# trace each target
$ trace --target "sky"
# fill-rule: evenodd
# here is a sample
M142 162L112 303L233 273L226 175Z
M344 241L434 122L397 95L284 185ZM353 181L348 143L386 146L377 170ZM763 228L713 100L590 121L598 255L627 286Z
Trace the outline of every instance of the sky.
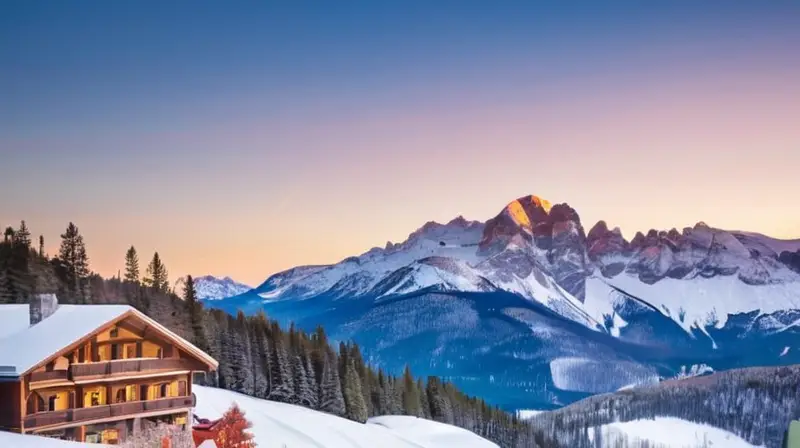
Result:
M24 218L35 235L43 234L50 254L57 252L59 235L72 220L84 235L92 269L109 276L124 268L125 248L135 245L143 264L158 250L173 280L182 275L227 275L255 286L277 271L301 264L331 263L390 241L399 242L430 219L444 223L458 215L486 221L513 199L530 193L575 207L587 228L602 218L631 237L637 230L680 228L702 221L716 227L754 231L781 238L800 238L800 50L800 1L475 1L469 0L217 2L213 1L11 1L0 4L0 225L16 225Z

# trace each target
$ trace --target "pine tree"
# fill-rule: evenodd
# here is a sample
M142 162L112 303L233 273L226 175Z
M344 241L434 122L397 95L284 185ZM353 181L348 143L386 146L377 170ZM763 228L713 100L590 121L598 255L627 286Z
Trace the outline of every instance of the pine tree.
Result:
M289 403L295 402L295 390L287 353L283 340L283 335L276 323L271 330L273 336L270 353L271 381L271 389L269 399Z
M430 405L428 399L426 391L426 387L421 377L417 381L417 391L419 392L421 411L420 417L430 419L431 417Z
M307 350L304 353L306 373L308 379L309 391L309 396L305 397L309 402L309 406L313 409L319 409L319 392L320 384L316 381L317 376L310 355Z
M168 292L169 287L168 284L168 275L167 270L160 257L156 251L147 269L147 273L148 277L145 279L145 283L156 291L164 293Z
M203 351L208 351L208 344L203 326L202 311L202 306L197 300L196 292L194 282L191 275L187 275L184 287L183 296L189 318L192 337L192 343Z
M31 242L30 236L31 236L30 232L27 227L26 223L23 219L20 224L20 228L16 231L15 236L15 244L22 245L25 249L30 248Z
M270 386L268 377L269 373L268 355L269 351L266 335L267 323L266 316L262 310L257 313L250 321L251 356L252 368L254 379L254 396L261 398L267 398L270 390Z
M13 240L15 232L13 228L11 227L6 227L5 231L4 232L4 242L7 243L11 243Z
M350 359L346 366L345 375L345 384L344 395L346 407L347 418L361 423L365 422L368 416L366 404L363 397L360 378L359 378L352 359Z
M132 246L126 251L125 262L125 281L133 283L139 283L140 279L140 273L138 255L136 250L134 246Z
M416 384L410 370L409 366L406 364L403 375L403 387L402 398L404 415L421 416L421 408L419 395L419 391L417 391Z
M64 234L60 235L62 239L58 258L63 269L64 281L67 287L67 291L80 302L88 302L88 278L89 274L88 259L83 238L80 234L77 226L70 222Z
M320 400L320 410L334 415L345 416L346 412L344 397L343 396L338 371L337 361L334 353L331 351L326 358L323 369L323 380L321 385Z
M295 403L306 407L313 408L316 400L314 389L310 380L303 360L300 354L292 356L292 374L294 379L295 393Z

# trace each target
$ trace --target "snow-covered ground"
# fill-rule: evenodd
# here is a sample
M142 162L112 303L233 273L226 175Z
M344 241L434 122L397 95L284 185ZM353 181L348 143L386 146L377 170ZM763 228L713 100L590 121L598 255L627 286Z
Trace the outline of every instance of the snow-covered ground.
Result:
M0 447L7 448L81 448L92 447L96 448L106 445L90 444L58 440L51 438L29 435L22 435L8 432L0 431Z
M525 409L523 410L519 410L517 411L517 415L520 419L525 420L529 419L543 412L547 412L540 410Z
M676 418L666 417L657 417L653 420L636 420L623 423L619 422L601 426L604 440L607 444L624 433L630 442L637 440L656 443L666 447L675 448L721 447L730 448L753 448L754 446L741 438L727 431L704 424L700 424Z
M221 389L194 385L193 390L197 397L195 413L200 418L218 419L235 401L243 411L247 419L253 423L251 431L259 448L430 448L498 448L497 445L461 428L415 417L399 416L383 416L370 419L367 424L361 424L325 413L297 406L259 399ZM0 448L72 448L95 447L100 445L64 441L29 435L24 436L0 431Z
M293 405L263 400L216 388L194 386L193 390L197 397L195 413L198 417L213 419L220 417L235 401L245 413L246 418L253 423L252 431L259 448L305 448L369 448L373 447L392 448L437 448L441 447L480 448L496 448L496 445L468 431L456 427L414 417L388 416L374 418L364 425L328 414Z

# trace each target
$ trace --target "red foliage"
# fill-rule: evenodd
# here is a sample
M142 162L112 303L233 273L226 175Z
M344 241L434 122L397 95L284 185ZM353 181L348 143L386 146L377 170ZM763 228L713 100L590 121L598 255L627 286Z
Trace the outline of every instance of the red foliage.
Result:
M208 439L213 439L218 448L252 448L257 446L253 439L253 435L246 431L253 426L246 418L243 411L234 403L225 413L219 421L211 428L207 430L193 432L193 438L197 447L204 441Z

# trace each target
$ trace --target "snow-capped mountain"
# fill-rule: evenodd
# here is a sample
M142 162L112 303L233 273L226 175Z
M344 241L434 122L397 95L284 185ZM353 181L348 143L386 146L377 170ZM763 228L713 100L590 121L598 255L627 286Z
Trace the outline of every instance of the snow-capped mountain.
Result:
M533 195L510 202L493 218L483 223L458 217L445 224L429 222L398 244L390 243L332 265L299 267L275 274L253 290L212 304L223 309L254 311L264 307L270 316L310 328L322 323L334 339L356 339L375 363L399 370L407 362L423 374L451 376L467 391L492 398L494 402L527 406L568 402L580 397L574 394L612 391L631 383L677 375L681 366L706 363L716 369L748 365L793 362L798 351L789 349L787 356L779 356L800 334L800 240L784 241L753 233L716 229L702 223L681 230L639 232L629 241L601 220L586 232L577 211L566 204L554 204ZM552 371L580 376L583 371L606 371L610 377L593 383L567 387L553 379ZM530 397L520 396L520 389L530 391Z
M209 275L204 276L192 278L193 279L198 300L216 300L239 295L251 290L252 287L235 281L229 277L220 278ZM181 277L175 282L174 290L180 297L184 288L186 277Z
M340 299L364 296L380 298L432 288L442 291L484 292L507 291L541 303L565 317L597 330L608 330L602 322L614 312L610 292L620 291L646 302L688 330L710 324L723 327L728 315L756 311L763 314L790 309L800 309L800 274L782 259L780 250L800 250L800 241L783 241L752 233L723 231L700 223L682 230L640 232L628 242L618 229L611 229L601 220L586 234L577 212L566 204L553 205L535 196L526 196L510 203L495 217L484 223L457 218L446 224L430 222L411 234L405 242L371 250L333 265L295 268L272 276L255 290L266 301L309 299L326 293Z

